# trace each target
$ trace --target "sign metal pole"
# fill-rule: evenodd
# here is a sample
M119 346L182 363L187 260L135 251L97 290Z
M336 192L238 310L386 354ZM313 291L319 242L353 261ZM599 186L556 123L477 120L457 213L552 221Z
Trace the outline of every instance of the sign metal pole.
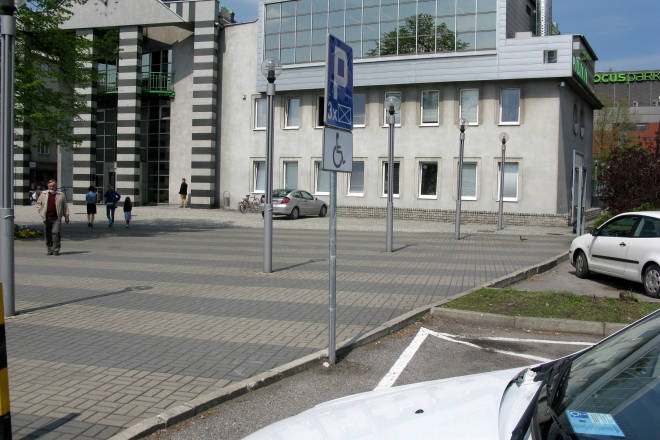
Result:
M15 285L14 262L14 203L13 199L14 185L13 135L14 131L14 68L16 21L13 15L15 8L13 0L0 2L1 11L0 20L0 39L2 55L0 81L0 282L3 286L4 316L15 316Z
M387 221L386 226L387 230L386 239L386 251L389 253L393 252L393 195L394 183L393 185L394 177L393 163L394 147L394 134L395 116L393 113L389 115L389 137L388 160L388 181L387 214Z
M465 131L465 126L461 124L460 133L460 145L459 156L458 171L457 192L456 207L455 230L455 239L458 240L460 239L460 224L461 210L462 188L463 164L464 149Z
M267 88L267 135L266 158L266 182L264 212L264 273L272 273L272 256L273 226L273 208L272 204L273 192L273 134L274 104L275 86L274 82L269 82Z
M337 217L336 213L337 209L337 172L331 170L330 175L330 206L329 239L329 324L328 355L329 361L332 365L336 363L336 267L336 221Z

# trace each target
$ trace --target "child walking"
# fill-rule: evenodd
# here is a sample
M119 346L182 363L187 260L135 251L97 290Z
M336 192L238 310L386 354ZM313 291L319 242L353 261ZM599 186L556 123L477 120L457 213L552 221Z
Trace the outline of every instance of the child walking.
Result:
M125 220L126 222L126 226L128 229L131 220L132 218L132 213L131 215L132 209L132 203L130 197L126 197L123 208Z

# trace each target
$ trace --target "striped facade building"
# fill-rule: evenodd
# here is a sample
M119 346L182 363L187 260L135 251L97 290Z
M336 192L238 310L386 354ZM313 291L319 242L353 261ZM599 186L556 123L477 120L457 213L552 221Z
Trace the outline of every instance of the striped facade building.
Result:
M233 21L233 15L215 0L185 0L179 1L133 0L129 2L90 2L72 7L73 16L63 27L91 40L109 31L118 31L120 58L91 66L102 74L98 83L79 87L77 91L92 110L73 123L73 132L83 138L82 146L71 153L60 149L57 154L58 168L57 174L60 186L74 188L66 193L76 204L84 204L89 186L96 188L99 203L108 185L113 185L124 199L129 196L135 205L179 203L179 189L183 177L188 183L189 206L197 208L215 208L219 202L217 178L219 169L218 92L219 40L222 28ZM30 175L31 151L16 149L15 154L15 204L25 204L28 191L44 183Z

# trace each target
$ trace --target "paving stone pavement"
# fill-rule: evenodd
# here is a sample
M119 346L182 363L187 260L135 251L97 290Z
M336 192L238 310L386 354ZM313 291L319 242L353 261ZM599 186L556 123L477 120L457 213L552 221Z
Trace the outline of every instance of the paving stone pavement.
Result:
M124 428L181 403L327 347L328 219L275 220L273 274L263 274L261 215L231 212L139 207L134 210L134 221L128 229L118 222L110 229L101 214L94 228L87 228L83 207L72 208L73 223L63 226L62 255L48 258L42 240L16 241L16 316L7 319L7 330L12 418L15 439L107 438ZM429 222L395 221L395 253L385 254L385 219L338 219L337 341L355 337L401 314L565 252L572 238L569 228L538 228L508 227L501 231L487 225L463 225L463 240L453 240L453 225ZM39 225L39 219L32 207L16 207L17 223Z

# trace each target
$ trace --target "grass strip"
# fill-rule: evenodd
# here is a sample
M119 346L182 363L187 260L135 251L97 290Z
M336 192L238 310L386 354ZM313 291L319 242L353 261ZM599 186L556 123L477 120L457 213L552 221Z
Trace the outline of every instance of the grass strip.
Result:
M481 289L442 305L441 307L487 313L492 313L510 316L518 316L566 319L629 324L660 308L660 303L651 303L638 301L634 293L626 294L624 299L579 296L569 292L534 292L505 289Z

